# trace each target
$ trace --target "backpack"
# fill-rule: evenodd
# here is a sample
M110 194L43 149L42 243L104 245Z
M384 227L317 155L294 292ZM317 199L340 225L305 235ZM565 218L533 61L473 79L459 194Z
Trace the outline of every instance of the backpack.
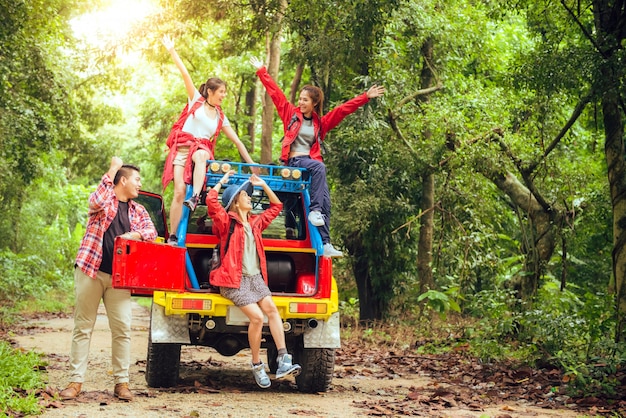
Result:
M220 244L218 243L214 249L210 263L210 271L214 270L220 267L221 263L220 252ZM230 222L229 232L227 238L224 253L224 257L228 250L230 239L233 233L235 225L235 222L231 217Z

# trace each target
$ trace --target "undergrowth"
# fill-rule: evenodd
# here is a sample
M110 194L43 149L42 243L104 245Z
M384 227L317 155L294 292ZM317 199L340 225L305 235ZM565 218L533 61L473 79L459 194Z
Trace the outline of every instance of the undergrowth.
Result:
M0 341L0 411L4 411L7 416L26 415L38 415L41 411L36 394L36 389L41 389L45 387L41 374L38 370L44 364L39 354L32 352L24 352L20 350L12 348L8 342Z
M358 318L358 300L354 299L340 303L343 342L393 350L403 349L413 353L442 354L462 346L465 352L483 362L513 362L537 368L556 368L561 371L563 384L567 387L568 394L574 397L593 396L611 398L619 395L618 391L622 380L626 379L626 343L614 341L615 318L611 295L585 293L581 295L569 290L562 291L553 283L548 282L539 291L535 300L526 303L516 300L512 291L496 290L479 292L466 305L462 314L448 311L443 316L439 304L432 310L427 303L414 312L392 315L391 318L407 318L403 320L370 321L365 326Z

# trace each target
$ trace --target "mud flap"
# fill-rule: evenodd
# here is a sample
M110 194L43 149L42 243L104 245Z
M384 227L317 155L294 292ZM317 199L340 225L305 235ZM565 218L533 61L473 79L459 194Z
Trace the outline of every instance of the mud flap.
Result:
M340 323L339 312L332 314L328 321L319 321L317 327L313 328L308 328L304 335L303 341L304 345L304 348L341 348L340 339Z
M176 315L166 316L164 307L154 303L152 305L150 330L151 334L151 341L154 343L171 343L190 344L189 327L187 315Z

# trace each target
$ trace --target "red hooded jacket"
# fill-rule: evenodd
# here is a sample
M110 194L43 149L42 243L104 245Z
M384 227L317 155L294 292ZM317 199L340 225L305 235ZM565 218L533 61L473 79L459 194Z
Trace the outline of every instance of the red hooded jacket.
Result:
M220 248L222 252L220 256L221 263L219 268L210 272L210 283L214 286L234 288L239 288L242 276L242 265L245 236L244 226L236 213L226 211L218 201L218 192L212 188L208 192L206 199L208 214L213 221L213 232L220 238ZM270 203L270 207L259 215L252 215L248 218L255 240L262 275L267 285L268 281L266 258L262 240L262 233L278 215L282 209L282 203ZM235 221L235 225L228 248L227 255L223 253L228 235L231 217Z
M289 158L290 148L296 137L302 124L303 116L301 110L296 106L290 103L280 88L268 73L266 68L262 67L256 73L270 96L284 125L284 136L283 140L280 160L286 164ZM369 101L366 92L336 107L320 118L316 113L313 113L314 137L320 139L312 145L310 153L311 158L319 161L323 161L320 141L323 141L327 133L339 124L345 117L354 112ZM296 120L292 123L290 123L295 114Z

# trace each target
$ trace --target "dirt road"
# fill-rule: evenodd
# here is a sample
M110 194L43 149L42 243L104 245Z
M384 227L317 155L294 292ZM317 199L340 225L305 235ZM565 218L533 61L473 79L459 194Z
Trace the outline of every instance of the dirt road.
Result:
M102 305L91 344L90 363L82 393L76 401L50 402L43 418L66 417L165 417L169 418L190 417L288 417L294 416L340 418L371 416L479 417L576 417L581 415L572 411L543 409L521 404L509 403L469 409L449 403L445 408L436 405L426 406L418 402L420 389L431 388L439 384L430 378L406 374L402 378L382 379L374 377L376 370L351 378L342 377L350 373L343 373L345 366L337 365L332 391L322 394L302 394L295 388L293 379L281 382L274 382L271 388L265 390L257 387L249 370L249 351L244 351L233 357L224 357L209 348L183 347L181 358L181 380L178 386L169 390L147 388L144 378L149 322L149 310L135 304L132 343L131 388L135 395L134 401L129 403L119 401L112 396L113 382L110 367L110 334ZM54 390L61 390L67 384L67 365L73 321L71 317L35 320L31 322L27 333L14 338L23 349L38 351L45 354L48 361L48 384ZM394 408L388 406L406 398L415 399L414 407L405 406Z

